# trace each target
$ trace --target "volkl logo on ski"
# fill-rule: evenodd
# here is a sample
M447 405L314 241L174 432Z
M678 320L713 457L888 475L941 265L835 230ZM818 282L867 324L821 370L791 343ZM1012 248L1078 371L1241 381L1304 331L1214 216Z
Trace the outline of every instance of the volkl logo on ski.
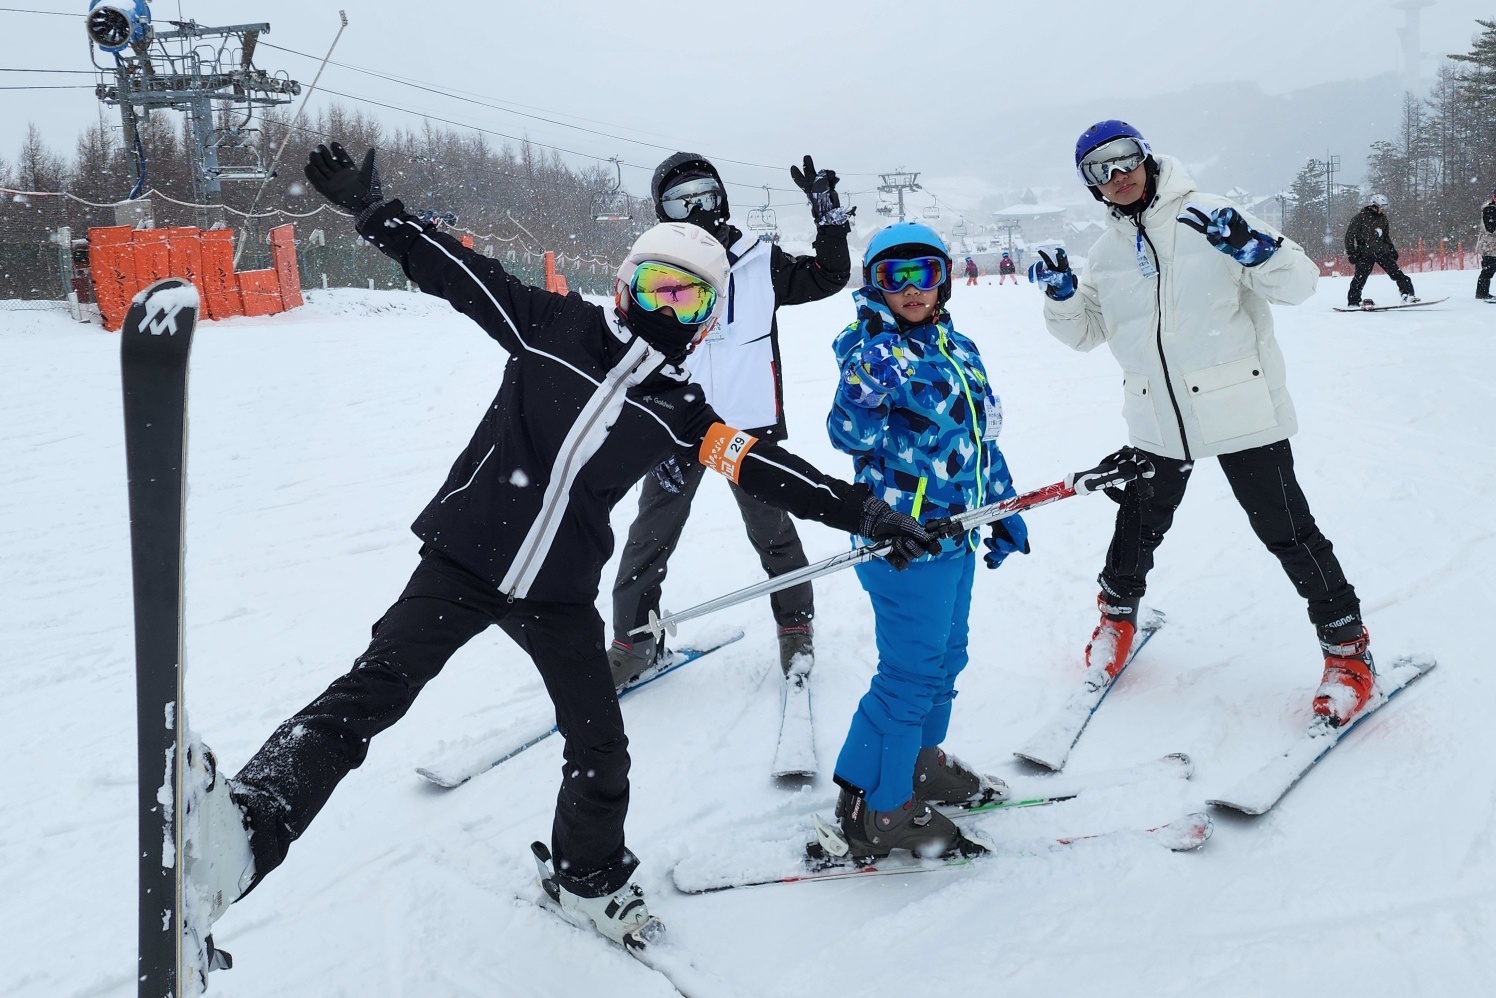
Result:
M145 301L146 315L142 323L143 328L147 329L152 335L174 335L177 331L177 316L184 305L179 301L167 302L161 301L159 296L153 296Z

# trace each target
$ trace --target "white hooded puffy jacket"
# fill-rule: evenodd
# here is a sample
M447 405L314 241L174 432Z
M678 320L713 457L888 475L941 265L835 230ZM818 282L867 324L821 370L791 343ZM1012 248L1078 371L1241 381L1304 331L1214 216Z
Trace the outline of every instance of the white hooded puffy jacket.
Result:
M1286 439L1297 430L1296 415L1286 388L1285 364L1274 336L1269 303L1299 304L1315 291L1319 269L1296 244L1285 239L1268 261L1246 268L1210 244L1203 234L1175 219L1188 201L1210 210L1234 204L1227 199L1199 192L1178 160L1160 155L1157 195L1138 221L1112 210L1106 230L1092 248L1076 294L1064 301L1045 300L1045 319L1051 334L1076 350L1088 351L1106 342L1124 370L1124 414L1132 444L1151 453L1182 460L1236 452ZM1243 211L1252 228L1277 236L1277 231Z

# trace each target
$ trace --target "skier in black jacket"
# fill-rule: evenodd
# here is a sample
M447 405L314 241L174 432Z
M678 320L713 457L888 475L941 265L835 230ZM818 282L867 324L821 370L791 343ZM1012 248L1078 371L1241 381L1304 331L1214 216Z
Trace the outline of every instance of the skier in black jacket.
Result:
M1476 297L1481 300L1494 301L1490 293L1490 287L1493 276L1496 276L1496 188L1492 189L1490 200L1482 206L1476 252L1481 258L1482 268L1477 279Z
M562 911L622 943L643 945L662 930L631 878L637 859L623 841L629 794L627 741L605 650L603 623L594 605L601 569L611 553L610 509L638 479L672 453L687 449L749 494L838 529L895 540L891 562L904 563L940 545L919 524L857 486L829 477L775 445L723 424L680 365L693 342L708 333L725 306L729 266L720 244L692 225L663 223L640 236L618 273L613 309L526 286L497 263L426 225L381 194L372 148L359 167L337 143L312 151L305 173L316 191L355 215L359 234L396 261L423 292L445 298L510 353L498 394L439 490L412 526L423 543L420 561L399 599L373 627L372 642L350 671L279 728L233 780L215 780L201 808L186 874L215 917L280 863L343 777L365 759L370 739L399 720L454 652L495 623L531 656L554 703L566 759L551 837L552 871L545 888Z
M1362 300L1362 291L1374 266L1380 266L1395 282L1405 303L1418 302L1411 279L1397 266L1398 252L1393 243L1386 211L1389 201L1385 195L1373 194L1349 224L1344 239L1346 254L1356 269L1348 291L1348 307L1370 306L1374 304L1370 299Z
M712 235L725 248L731 269L728 314L691 354L686 366L722 419L764 440L783 440L786 436L776 309L826 298L845 288L851 271L847 242L850 212L840 206L835 172L816 169L810 156L804 157L804 169L790 168L792 179L808 196L816 225L815 256L796 256L729 224L728 198L718 170L700 154L679 151L658 164L650 185L656 214L661 221L686 221ZM613 588L613 639L608 653L616 685L624 685L651 666L664 650L651 635L630 635L659 609L669 559L680 538L705 471L686 453L674 456L644 481L636 517L630 528ZM775 576L804 567L808 561L790 517L781 509L732 488L749 539L767 575ZM806 582L771 595L771 610L778 628L780 663L786 676L808 674L813 664L812 623L814 612L812 585Z

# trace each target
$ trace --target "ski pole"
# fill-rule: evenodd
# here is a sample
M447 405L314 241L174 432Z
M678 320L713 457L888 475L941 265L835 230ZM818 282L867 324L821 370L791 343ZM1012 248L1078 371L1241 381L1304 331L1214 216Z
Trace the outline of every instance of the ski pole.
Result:
M1063 480L1033 491L940 520L929 521L926 526L934 536L949 538L1018 513L1071 497L1122 486L1138 478L1152 477L1153 466L1133 448L1128 447L1107 456L1094 468L1066 475ZM887 540L859 546L846 552L774 577L679 612L658 614L651 609L648 622L630 631L631 636L649 632L658 641L667 634L674 636L678 624L767 595L887 554L893 543Z

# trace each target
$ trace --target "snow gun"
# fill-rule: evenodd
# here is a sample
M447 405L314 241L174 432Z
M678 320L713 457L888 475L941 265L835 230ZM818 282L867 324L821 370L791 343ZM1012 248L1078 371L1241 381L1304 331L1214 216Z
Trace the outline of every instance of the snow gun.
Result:
M933 537L951 538L1012 515L1074 496L1122 488L1136 479L1153 477L1154 467L1143 453L1130 446L1106 456L1097 466L1085 471L1067 474L1063 480L1033 491L945 518L926 522L924 526ZM800 584L885 555L893 548L890 540L856 547L849 551L774 577L679 612L650 613L648 623L629 631L630 636L649 633L658 641L667 635L675 636L678 624Z

